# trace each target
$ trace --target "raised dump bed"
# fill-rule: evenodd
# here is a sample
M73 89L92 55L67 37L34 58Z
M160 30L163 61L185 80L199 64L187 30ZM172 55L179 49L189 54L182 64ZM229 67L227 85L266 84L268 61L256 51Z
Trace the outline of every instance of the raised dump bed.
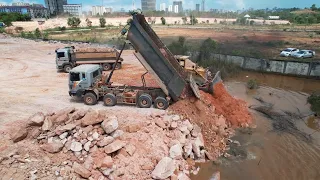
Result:
M135 54L136 56L147 70L157 79L160 86L165 93L171 97L174 101L178 101L181 96L183 95L187 88L189 88L189 84L186 80L191 81L193 78L189 79L187 74L179 64L172 53L169 50L162 42L146 21L144 15L140 14L134 14L133 19L130 26L127 37L134 47L137 52ZM198 92L198 88L193 88L196 95ZM192 85L195 83L190 83Z

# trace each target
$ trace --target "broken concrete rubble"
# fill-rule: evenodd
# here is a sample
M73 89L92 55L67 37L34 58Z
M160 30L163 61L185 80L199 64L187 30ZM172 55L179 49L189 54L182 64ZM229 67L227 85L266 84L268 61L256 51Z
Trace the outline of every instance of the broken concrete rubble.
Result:
M160 162L157 164L155 168L152 172L151 176L155 179L165 179L171 176L174 172L176 168L174 160L168 157L163 157Z
M186 171L187 172L191 169L186 160L190 159L193 161L204 161L209 158L208 153L205 149L205 145L202 137L201 130L197 125L191 123L182 117L173 115L157 115L150 122L150 117L144 121L135 122L135 120L130 121L129 125L124 125L127 123L119 122L117 117L102 111L96 111L90 110L81 115L82 119L78 116L79 110L74 110L74 113L68 113L68 117L73 117L63 123L49 123L52 118L45 116L42 128L35 128L31 129L40 131L40 135L36 138L42 149L47 152L52 153L64 154L70 157L71 163L68 167L72 166L74 173L78 174L83 178L95 179L107 177L110 178L130 179L132 177L139 179L154 177L160 179L167 178L173 176L173 172L177 169L177 179L180 172ZM86 118L93 116L104 119L101 123L95 123L99 121L90 121ZM179 175L183 178L188 177L188 173L184 173L185 176ZM57 118L64 115L59 112L54 115L60 114ZM45 120L50 126L43 128L46 124ZM73 172L68 172L68 174L72 174ZM86 116L89 112L91 115ZM125 132L120 129L125 129ZM64 175L66 174L63 168ZM89 125L83 126L87 123Z
M30 126L42 126L43 122L44 122L45 116L42 112L39 112L35 114L29 118L28 122Z
M109 134L110 133L114 132L118 127L118 122L117 117L113 116L111 117L110 117L105 120L101 123L101 127L104 129L105 133Z

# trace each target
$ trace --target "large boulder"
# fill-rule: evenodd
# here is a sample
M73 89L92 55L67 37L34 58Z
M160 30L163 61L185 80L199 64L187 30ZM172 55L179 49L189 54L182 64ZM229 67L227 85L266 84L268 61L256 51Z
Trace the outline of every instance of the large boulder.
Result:
M14 133L13 134L11 137L11 139L12 139L14 143L18 142L26 138L28 134L27 128L24 126L22 127L18 129L20 130L18 130Z
M79 142L74 141L71 143L70 150L71 150L75 152L80 152L82 149L82 144Z
M91 172L81 165L76 162L74 162L73 167L72 167L74 171L75 172L81 176L81 177L85 178L89 178L91 176Z
M103 147L108 145L114 141L114 138L111 136L106 136L108 137L103 137L103 139L97 142L97 144L99 147Z
M119 125L118 126L118 121L116 116L112 116L104 120L101 124L101 126L107 134L114 132L118 127Z
M50 119L52 118L47 118L49 117L45 118L44 122L42 126L42 130L44 131L48 131L52 128L53 124L52 120Z
M28 124L31 126L42 126L42 123L43 125L45 119L45 115L41 112L39 112L31 116L28 120Z
M81 125L83 126L87 126L97 124L102 122L104 120L101 118L99 118L99 113L96 111L89 111L81 120Z
M64 144L60 142L51 142L53 143L48 143L40 146L40 148L47 152L52 153L57 153L61 151L64 146Z
M175 161L169 157L163 157L156 166L154 170L152 172L152 178L157 179L165 179L171 176L174 172L176 168L175 163Z
M122 148L127 144L123 141L119 140L115 140L115 141L108 145L104 148L105 153L109 154L121 149Z
M76 126L76 124L68 124L64 126L60 126L55 129L55 133L58 135L60 135L67 131L73 130Z
M174 159L177 158L182 157L182 148L180 143L173 145L170 149L169 151L170 157Z

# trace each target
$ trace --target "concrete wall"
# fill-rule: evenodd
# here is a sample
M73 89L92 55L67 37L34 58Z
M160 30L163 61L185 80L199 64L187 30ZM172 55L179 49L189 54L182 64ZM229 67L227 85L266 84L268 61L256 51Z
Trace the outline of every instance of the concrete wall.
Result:
M226 61L234 63L245 69L257 71L278 73L290 75L304 76L311 77L320 78L320 61L308 61L304 62L300 61L285 61L279 60L261 59L245 57L219 54L212 54L212 57L216 60Z

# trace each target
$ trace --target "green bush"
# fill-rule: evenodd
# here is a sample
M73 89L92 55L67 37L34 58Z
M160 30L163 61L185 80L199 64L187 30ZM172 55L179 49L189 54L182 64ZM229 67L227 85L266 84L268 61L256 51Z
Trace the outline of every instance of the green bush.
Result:
M312 95L308 97L308 103L312 104L311 105L311 110L317 114L318 115L320 115L320 93L313 93Z
M0 15L0 22L2 22L6 24L7 26L11 26L13 21L30 21L31 19L31 17L30 16L26 14L14 13L1 12Z
M72 27L78 27L79 26L81 22L80 18L74 17L69 17L68 20L67 24Z
M201 45L199 51L199 55L197 59L198 64L199 63L202 63L207 60L210 60L212 52L217 48L217 44L216 41L212 40L211 38L207 38Z
M1 28L0 26L0 33L5 33L5 28Z
M166 19L163 17L161 17L162 26L163 25L167 24L166 23Z
M26 38L26 35L24 31L23 30L20 34L20 35L22 38Z
M48 32L44 32L43 36L43 40L48 40L49 38L49 33Z
M40 28L36 28L35 32L34 30L34 35L36 38L40 38L41 37L41 33L39 29Z
M26 38L30 39L34 39L35 38L34 34L30 31L26 34Z
M106 22L105 18L101 17L99 20L100 24L100 27L105 27L106 26Z
M198 23L198 19L195 19L197 18L193 15L190 15L190 24L193 25L197 24Z
M181 35L178 39L178 41L174 41L170 44L168 46L169 50L175 55L185 55L188 51L188 46L187 48L185 41L186 43L186 38L182 36Z
M258 81L254 79L250 79L247 83L247 88L250 89L257 89L259 86L258 82L256 82Z

